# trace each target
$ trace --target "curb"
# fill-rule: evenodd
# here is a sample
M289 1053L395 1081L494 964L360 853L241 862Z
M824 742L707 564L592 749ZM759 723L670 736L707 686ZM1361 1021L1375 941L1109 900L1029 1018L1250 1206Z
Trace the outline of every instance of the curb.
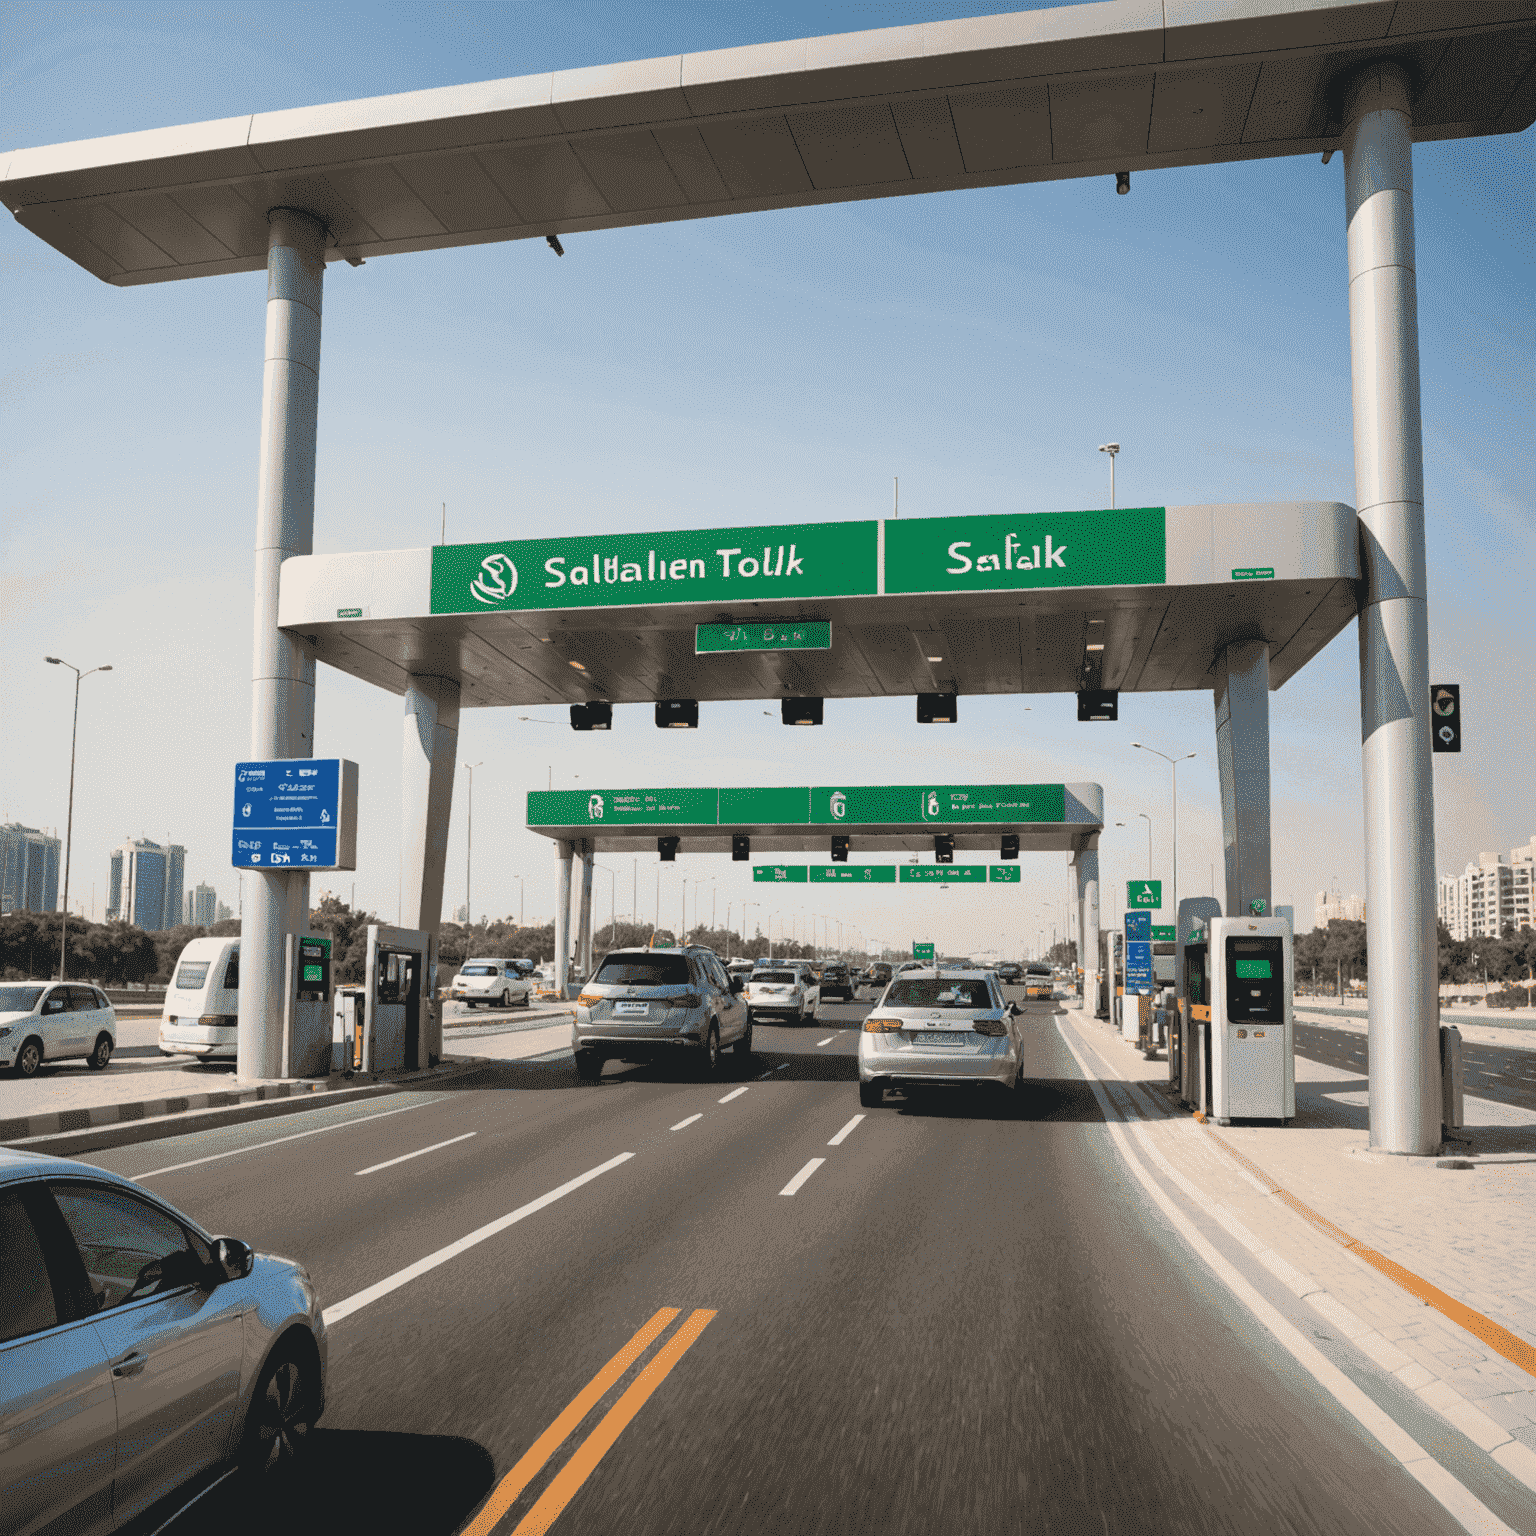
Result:
M1295 1295L1340 1330L1346 1338L1521 1483L1536 1491L1536 1453L1458 1392L1453 1385L1402 1353L1372 1325L1255 1235L1234 1213L1187 1178L1151 1142L1137 1137L1143 1149L1180 1190ZM1536 1350L1498 1324L1449 1297L1412 1272L1366 1247L1287 1191L1200 1117L1199 1122L1251 1183L1350 1253L1354 1258L1434 1310L1518 1369L1536 1375ZM1178 1114L1163 1116L1145 1084L1121 1077L1117 1067L1095 1050L1141 1118L1130 1124L1179 1123ZM1196 1135L1202 1134L1193 1119L1185 1122Z
M483 1063L472 1057L396 1078L355 1085L342 1081L336 1086L287 1083L66 1111L0 1122L0 1144L61 1156L131 1144L249 1121L279 1117L326 1105L385 1096L411 1086L439 1082L479 1068Z

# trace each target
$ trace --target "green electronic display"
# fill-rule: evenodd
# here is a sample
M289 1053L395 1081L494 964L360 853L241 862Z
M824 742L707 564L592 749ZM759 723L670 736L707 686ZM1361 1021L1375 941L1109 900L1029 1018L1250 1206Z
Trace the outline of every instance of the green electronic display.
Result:
M1273 979L1271 963L1268 959L1243 959L1239 958L1234 961L1236 978L1240 980L1266 980Z
M768 624L701 624L696 626L696 654L790 650L823 650L831 648L831 624L827 621L786 621Z

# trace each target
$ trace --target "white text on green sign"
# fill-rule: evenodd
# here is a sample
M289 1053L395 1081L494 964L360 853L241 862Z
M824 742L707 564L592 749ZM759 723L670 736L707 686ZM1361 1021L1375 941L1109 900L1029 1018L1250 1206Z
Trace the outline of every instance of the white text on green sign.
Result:
M1162 909L1161 880L1133 880L1128 882L1127 906L1133 908Z
M696 654L790 650L825 650L831 648L831 624L827 621L805 621L770 624L701 624L696 626Z

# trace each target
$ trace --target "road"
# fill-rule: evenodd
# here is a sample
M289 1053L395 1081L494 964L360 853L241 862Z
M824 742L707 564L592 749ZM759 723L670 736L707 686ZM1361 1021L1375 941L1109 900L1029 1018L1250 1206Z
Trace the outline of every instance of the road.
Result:
M329 1402L308 1485L281 1519L284 1532L458 1531L567 1406L659 1311L674 1362L668 1374L632 1368L581 1420L580 1432L510 1500L496 1532L545 1530L534 1501L568 1498L552 1529L591 1536L691 1533L1243 1533L1449 1533L1461 1528L1253 1324L1143 1197L1114 1152L1095 1099L1053 1023L1059 1005L1029 1004L1028 1086L1018 1100L941 1096L860 1112L855 1091L858 1006L828 1006L812 1027L758 1027L756 1054L707 1083L679 1072L609 1066L600 1085L582 1087L569 1063L493 1065L400 1101L352 1106L93 1154L223 1231L305 1261L333 1321ZM172 1531L273 1529L218 1488ZM519 1219L390 1289L380 1282L519 1211ZM616 1437L593 1467L570 1453L603 1415ZM655 1389L626 1425L609 1410L630 1381Z
M1502 1104L1536 1111L1536 1052L1462 1041L1465 1093ZM1367 1073L1369 1058L1367 1038L1363 1033L1297 1021L1294 1032L1297 1053L1330 1066L1337 1066L1363 1078Z

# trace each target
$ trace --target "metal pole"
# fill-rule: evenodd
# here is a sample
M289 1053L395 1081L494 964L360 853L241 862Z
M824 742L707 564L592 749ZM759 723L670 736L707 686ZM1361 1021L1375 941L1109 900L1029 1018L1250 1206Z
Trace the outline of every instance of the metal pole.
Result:
M285 558L312 553L318 384L326 229L322 221L299 209L269 209L267 310L255 560L251 756L256 759L309 758L313 753L315 659L308 641L278 628L279 576ZM308 913L308 873L253 868L242 873L242 958L237 1037L237 1077L246 1080L276 1077L281 1070L285 935L301 933Z
M69 875L72 849L72 815L78 721L78 707L81 676L78 669L72 668L76 676L74 695L74 718L72 728L71 759L66 838L66 857L63 889L59 978L61 982L67 979L66 966Z
M1359 622L1369 966L1369 1119L1372 1150L1409 1155L1433 1155L1441 1143L1436 920L1428 669L1427 595L1412 185L1412 139L1409 80L1401 66L1384 61L1364 68L1349 85L1343 116L1356 494L1360 524L1363 598Z

